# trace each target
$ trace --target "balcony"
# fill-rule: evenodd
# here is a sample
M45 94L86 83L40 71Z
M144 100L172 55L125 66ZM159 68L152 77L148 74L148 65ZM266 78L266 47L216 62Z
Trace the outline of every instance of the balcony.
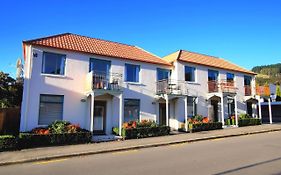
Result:
M250 85L246 85L244 86L245 96L251 96L252 94L252 87Z
M224 93L236 93L237 89L234 84L234 81L221 80L219 81L208 81L208 92L211 93L221 92Z
M112 91L121 91L122 89L122 85L121 87L122 81L122 74L116 73L111 73L97 72L93 72L93 71L88 73L87 78L86 91L88 92L97 90Z
M185 82L185 81L174 80L170 79L164 79L156 82L156 94L159 95L163 94L174 95L187 95L187 86Z
M266 97L270 96L270 90L269 86L257 86L256 89L256 94L260 96L268 96Z

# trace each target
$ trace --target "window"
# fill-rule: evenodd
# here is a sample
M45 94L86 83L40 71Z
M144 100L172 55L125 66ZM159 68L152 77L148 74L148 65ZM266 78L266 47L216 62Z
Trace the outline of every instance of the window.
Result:
M53 53L45 52L44 51L43 56L42 73L49 74L64 75L65 71L65 65L66 55L64 55Z
M90 64L89 71L93 71L95 73L104 74L108 75L110 70L111 64L111 62L106 60L102 60L98 59L90 58Z
M41 125L47 125L51 123L56 120L62 120L63 112L63 106L64 96L60 95L42 95L41 93L40 98L39 115L39 119L38 124Z
M139 120L140 112L140 100L138 99L124 99L124 122L135 121Z
M234 74L232 73L227 73L227 82L234 82Z
M197 114L197 110L196 97L194 97L188 96L187 99L187 116L190 117L191 117Z
M251 86L251 82L252 78L250 76L246 76L245 74L244 79L244 86Z
M218 79L219 72L214 70L208 70L208 81L217 81Z
M185 66L185 81L195 82L195 68L193 67Z
M168 79L170 77L170 73L171 71L167 69L165 69L157 68L157 80L160 81L158 80Z
M125 71L126 71L125 73L126 77L125 81L130 82L139 82L139 77L140 67L139 65L125 64Z

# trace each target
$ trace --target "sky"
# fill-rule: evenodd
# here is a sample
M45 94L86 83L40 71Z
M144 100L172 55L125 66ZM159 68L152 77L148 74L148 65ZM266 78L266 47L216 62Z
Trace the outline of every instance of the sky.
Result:
M22 1L11 0L7 1L0 1L0 70L15 76L15 64L17 59L22 57L22 41L67 32L129 44L138 46L161 57L181 49L192 51L223 58L248 69L258 65L265 65L281 62L281 0L160 0L72 0L28 0Z

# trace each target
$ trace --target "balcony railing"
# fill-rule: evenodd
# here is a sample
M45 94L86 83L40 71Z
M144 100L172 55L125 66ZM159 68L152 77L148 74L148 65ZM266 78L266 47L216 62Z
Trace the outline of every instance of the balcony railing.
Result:
M102 90L107 90L120 91L122 88L121 84L122 82L122 74L117 73L113 73L95 72L90 72L87 76L87 83L86 90L90 91L93 90L101 89Z
M170 79L164 79L156 82L156 94L160 95L161 94L181 95L187 95L187 86L185 82L185 81L174 80Z
M270 96L270 90L269 86L257 86L256 89L256 94L260 96Z
M249 85L245 85L244 88L245 92L245 96L251 96L252 94L252 87Z
M237 88L236 88L234 84L235 84L234 81L221 80L219 81L208 81L208 89L209 93L219 92L228 93L236 93Z

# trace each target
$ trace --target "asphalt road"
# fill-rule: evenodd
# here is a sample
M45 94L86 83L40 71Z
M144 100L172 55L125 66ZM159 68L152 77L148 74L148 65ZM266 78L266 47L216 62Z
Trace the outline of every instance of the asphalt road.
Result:
M129 151L79 157L46 161L6 166L0 167L0 175L69 175L73 174L82 175L136 175L140 174L149 175L161 175L210 174L241 174L245 175L252 174L256 175L259 174L281 174L281 132L275 132L271 133L261 134L247 136L219 139L194 143L183 144Z

